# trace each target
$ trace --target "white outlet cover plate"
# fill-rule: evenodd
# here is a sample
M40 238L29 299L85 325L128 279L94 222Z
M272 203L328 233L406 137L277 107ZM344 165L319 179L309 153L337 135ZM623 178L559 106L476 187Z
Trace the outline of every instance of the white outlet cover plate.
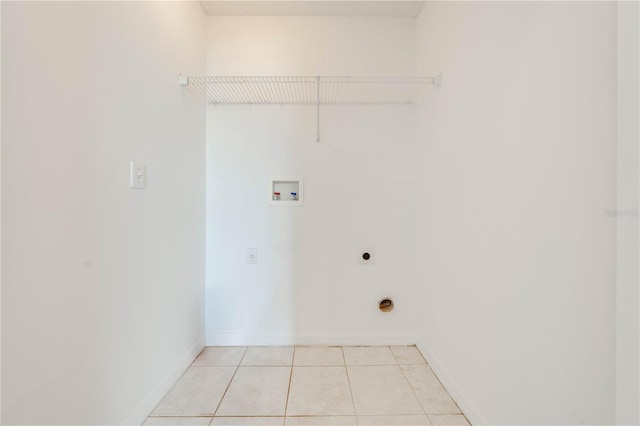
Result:
M247 263L250 264L257 264L257 248L249 248L247 252Z
M130 187L134 189L145 189L145 177L146 179L145 165L139 162L131 161L130 164Z
M358 253L359 262L362 264L374 264L375 262L375 250L372 248L362 248ZM368 260L365 260L363 256L365 253L369 253L370 256Z

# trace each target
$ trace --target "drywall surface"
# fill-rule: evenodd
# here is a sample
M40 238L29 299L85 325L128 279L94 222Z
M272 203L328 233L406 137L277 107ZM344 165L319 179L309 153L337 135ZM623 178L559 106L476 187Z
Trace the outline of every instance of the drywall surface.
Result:
M640 358L639 343L640 332L639 301L638 239L639 235L638 220L639 196L640 192L638 166L640 153L638 147L640 136L639 129L640 112L639 101L640 97L639 74L640 33L639 29L640 9L638 2L618 2L618 79L617 103L618 119L618 175L617 209L614 218L617 223L616 349L616 424L623 425L640 424L639 362Z
M211 75L268 75L379 76L413 76L415 71L415 18L359 18L337 17L231 16L207 16L207 72Z
M1 198L2 180L2 135L0 130L0 240L1 242L2 226L2 196ZM1 336L2 332L2 305L1 301L2 289L2 246L0 243L0 348L2 347L2 340ZM2 7L0 7L0 47L2 43ZM2 416L2 387L0 384L0 423ZM2 56L0 53L0 78L1 80L2 60ZM0 376L1 378L2 354L0 349ZM1 108L2 102L0 101L0 117L2 117ZM0 83L0 100L2 91ZM0 121L0 128L1 130L1 119Z
M312 106L283 106L209 106L207 113L207 299L206 322L208 344L373 343L409 343L414 341L412 326L416 265L414 224L417 220L416 183L415 107L411 106L323 106L320 113L321 143L316 143L316 109ZM407 76L415 73L415 19L299 17L207 17L207 74L212 75L321 75ZM268 181L271 177L304 177L304 207L269 207ZM378 311L377 301L388 295L396 301L395 311L385 314ZM375 265L363 265L359 263L360 248L375 248ZM257 264L247 264L247 248L257 248Z
M177 73L200 74L204 72L204 15L196 2L2 2L2 424L139 424L203 342L204 244L205 220L205 112L201 102L190 97L177 83ZM129 189L129 160L146 163L146 190Z
M604 213L616 206L616 3L430 2L425 5L417 21L418 73L444 72L443 86L423 103L418 119L420 176L424 210L424 277L422 284L421 344L435 369L474 424L610 424L614 423L615 353L616 221Z

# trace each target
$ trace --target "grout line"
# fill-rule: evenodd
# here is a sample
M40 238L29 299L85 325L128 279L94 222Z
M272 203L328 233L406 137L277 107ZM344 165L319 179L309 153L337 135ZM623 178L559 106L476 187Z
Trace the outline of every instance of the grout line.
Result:
M403 366L399 365L399 368L406 382L410 388L416 399L424 414L427 415L427 418L429 422L428 415L414 388L409 381L405 371L402 367Z
M344 366L347 378L349 388L353 411L355 417L356 423L356 425L359 425L359 422L357 414L355 407L355 403L352 389L351 382L349 375L349 372L346 363L346 359L344 353L344 348L340 347L341 352L343 357L343 360L345 364Z
M391 346L387 346L387 347L392 354L393 357L396 363L396 365L400 366L401 365L398 359L395 355L391 349Z
M429 424L432 424L430 419L429 418L427 413L415 390L409 381L404 369L402 368L403 366L412 365L423 365L421 364L401 364L397 357L396 356L391 349L391 347L389 347L389 349L392 353L402 374L413 393L419 405L423 411L426 417Z
M291 362L290 370L290 374L287 392L286 400L285 405L285 409L283 419L283 426L285 425L286 421L287 414L288 408L288 404L291 387L291 385L293 370L295 355L295 348L294 346L294 351Z
M436 415L449 415L462 414L465 418L469 424L471 424L470 423L460 408L457 403L453 398L448 391L444 386L438 377L429 365L427 364L428 369L433 375L436 379L441 387L446 393L449 398L454 404L458 410L460 412L458 413L449 413L433 414Z
M281 415L257 415L253 414L251 415L227 415L223 416L201 415L173 415L151 416L147 417L157 419L164 418L211 418L215 417L220 418L277 418L284 417ZM291 418L324 417L353 417L356 415L348 414L296 414L285 416ZM421 414L381 414L383 415L375 414L369 414L367 415L359 415L363 417L398 416L415 416ZM443 414L431 414L434 416L448 416L461 415L457 413L447 413Z
M360 415L360 417L410 417L423 416L427 416L429 415L419 414L363 414L365 415ZM443 415L451 415L449 414L440 414Z
M426 415L427 420L429 425L433 426L433 424L429 416L430 415Z
M187 415L149 415L148 418L178 418L182 417L195 418L209 418L213 416L211 415L192 415Z
M449 392L444 386L427 361L425 357L415 344L413 346L420 355L424 362L424 364L407 364L410 365L425 365L430 372L431 372L447 395L458 409L459 413L463 415L469 424L471 424L465 415ZM450 415L448 414L442 414L445 415ZM424 412L426 412L423 407ZM429 415L427 413L427 418ZM434 414L437 415L439 414ZM430 419L429 420L431 423Z
M430 417L449 416L460 416L464 417L465 420L469 426L472 426L472 424L468 419L463 413L441 413L437 414L431 414L427 415L427 417L429 421L432 425Z
M251 414L253 415L232 415L218 416L214 416L214 417L219 419L226 418L234 418L232 419L240 418L244 418L242 419L249 418L280 418L284 416L280 415L257 415ZM172 416L175 417L195 417L193 416ZM202 417L212 417L210 416L199 416ZM295 416L290 416L293 417Z
M322 417L355 417L355 415L347 414L297 414L295 415L287 416L287 418L302 418L317 417L315 418ZM374 415L374 417L376 416L378 415Z
M248 350L248 347L245 347L245 349L241 358L236 367L236 369L229 382L224 392L213 413L213 417L215 417L233 381L239 369L243 359L246 354Z

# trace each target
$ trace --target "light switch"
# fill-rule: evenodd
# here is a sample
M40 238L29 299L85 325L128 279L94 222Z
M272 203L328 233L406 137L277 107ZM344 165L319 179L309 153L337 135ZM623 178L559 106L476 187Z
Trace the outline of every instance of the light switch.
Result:
M130 164L130 187L134 189L145 189L145 165L139 162L131 161Z

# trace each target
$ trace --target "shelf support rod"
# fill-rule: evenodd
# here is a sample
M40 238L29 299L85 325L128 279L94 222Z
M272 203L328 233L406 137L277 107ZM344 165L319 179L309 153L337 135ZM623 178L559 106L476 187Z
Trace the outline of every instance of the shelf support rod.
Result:
M317 95L317 118L317 133L316 142L320 142L320 77L318 76L316 77Z

